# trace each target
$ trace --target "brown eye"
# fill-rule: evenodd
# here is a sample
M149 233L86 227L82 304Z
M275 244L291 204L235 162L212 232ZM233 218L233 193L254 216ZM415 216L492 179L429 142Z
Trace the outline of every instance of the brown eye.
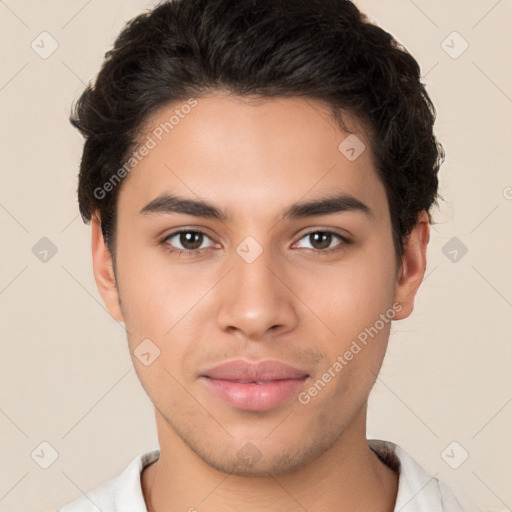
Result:
M201 246L203 238L203 234L196 232L183 232L179 234L179 241L185 249L193 250L197 249Z
M204 248L203 244L206 238L210 239L206 234L200 231L188 230L180 230L182 231L175 232L166 237L163 242L167 245L171 246L174 250L183 251L197 251Z
M326 252L335 251L350 243L348 239L337 233L326 230L317 230L305 234L301 239L309 242L309 246L302 245L303 248L313 249L319 252ZM333 243L337 239L342 242Z
M332 239L332 233L326 232L316 232L308 235L309 239L313 247L317 249L326 249L330 246Z

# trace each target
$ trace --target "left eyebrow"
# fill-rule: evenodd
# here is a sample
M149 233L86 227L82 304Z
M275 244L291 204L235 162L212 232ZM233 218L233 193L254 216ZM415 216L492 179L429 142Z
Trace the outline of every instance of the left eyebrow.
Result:
M282 220L294 220L313 216L328 215L343 212L354 211L363 213L369 216L373 216L372 210L364 203L350 194L342 193L333 196L329 196L311 201L293 204L282 215ZM212 204L202 200L196 200L171 194L163 194L154 199L140 210L140 214L170 214L175 213L189 215L197 217L216 219L224 221L229 220L227 215L221 210Z
M354 211L363 213L369 216L373 216L372 210L364 203L350 194L342 193L333 196L329 196L307 202L297 203L291 206L283 215L282 219L298 219L311 216L328 215L343 212Z

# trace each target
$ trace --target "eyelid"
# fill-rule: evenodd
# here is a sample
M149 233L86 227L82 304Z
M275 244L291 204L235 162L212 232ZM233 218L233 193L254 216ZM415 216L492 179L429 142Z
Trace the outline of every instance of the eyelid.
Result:
M331 234L340 238L342 242L333 247L325 249L316 249L304 248L316 253L323 254L340 250L346 245L348 245L352 243L351 239L347 236L339 233L331 228L315 227L317 228L311 228L307 231L302 233L293 245L295 245L308 235L319 232L324 233ZM188 233L192 232L197 234L201 234L211 240L215 245L215 243L211 236L206 233L202 228L184 227L186 228L179 228L164 236L161 242L163 245L168 244L168 240L182 233ZM199 249L180 249L170 245L174 248L170 252L187 253L191 255L197 255L213 246L206 247Z
M167 243L169 239L181 234L182 233L192 233L201 234L215 243L210 235L207 234L203 229L195 228L189 228L180 228L164 236L161 242L163 243ZM197 252L204 249L189 250L185 250L176 248L176 250L191 252Z
M343 247L352 243L352 241L349 237L338 232L330 228L313 228L301 234L297 242L294 243L294 246L304 238L314 233L324 233L333 235L341 239L341 243L329 248L325 249L315 249L305 248L320 254L325 254L339 250L342 250Z
M316 228L311 228L301 234L300 239L310 234L319 232L333 234L338 236L343 239L347 241L350 241L349 235L340 233L336 230L333 228L314 227Z

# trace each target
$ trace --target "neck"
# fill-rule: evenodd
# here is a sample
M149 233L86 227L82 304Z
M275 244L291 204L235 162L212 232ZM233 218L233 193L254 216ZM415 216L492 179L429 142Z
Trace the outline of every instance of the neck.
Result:
M296 471L287 474L252 477L238 476L222 472L208 465L185 445L169 426L163 417L156 412L157 425L160 444L160 459L143 470L141 482L148 512L158 512L179 510L188 511L207 509L211 512L234 512L249 507L254 512L267 512L289 510L306 510L310 512L343 512L363 510L372 510L376 512L393 512L398 486L398 475L383 463L368 446L365 433L366 411L364 407L331 448L312 462Z

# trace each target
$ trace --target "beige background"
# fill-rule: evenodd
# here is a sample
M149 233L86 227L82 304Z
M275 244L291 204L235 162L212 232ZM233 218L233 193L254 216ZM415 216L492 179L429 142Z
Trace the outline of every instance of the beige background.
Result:
M0 71L1 155L0 219L2 234L2 263L0 273L1 340L0 371L0 512L52 511L121 472L137 454L158 446L152 408L136 377L126 347L124 329L107 314L96 289L91 268L89 229L79 219L75 191L82 139L67 122L70 105L97 72L103 56L126 20L156 3L140 0L120 1L76 0L44 2L10 0L0 1L2 64ZM430 472L482 506L497 510L512 510L512 386L511 382L512 274L512 178L510 158L512 139L511 1L362 0L357 3L370 17L395 35L417 58L439 113L437 130L448 155L441 174L441 191L446 201L435 214L438 224L432 231L427 274L411 318L394 324L389 352L371 397L368 436L391 440L401 445ZM30 47L33 40L40 45L45 30L58 42L58 49L45 60ZM46 236L58 250L43 263L31 249ZM467 253L454 262L445 244L465 244ZM46 470L38 464L50 462L51 448L41 442L48 442L59 456ZM466 450L470 457L457 469L450 468L461 461ZM464 47L464 40L470 45L464 53L453 59Z

